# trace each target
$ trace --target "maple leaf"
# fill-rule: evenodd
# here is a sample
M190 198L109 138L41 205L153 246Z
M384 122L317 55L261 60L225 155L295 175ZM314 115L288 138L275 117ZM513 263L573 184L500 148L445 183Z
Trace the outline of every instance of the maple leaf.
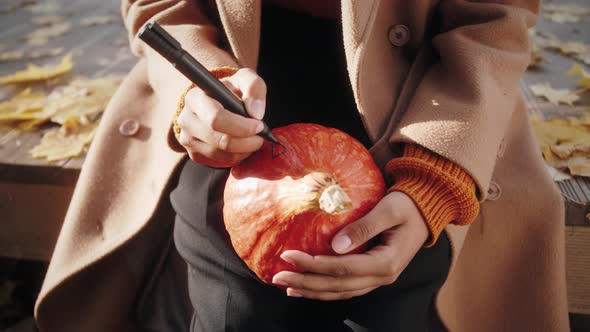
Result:
M42 66L42 67L31 64L28 65L27 69L20 71L18 71L11 75L0 77L0 83L8 84L11 83L22 83L47 80L56 77L63 75L71 71L73 67L72 54L68 54L62 59L61 63L55 66Z
M85 147L90 144L94 136L98 122L79 126L74 132L69 132L65 127L52 129L45 133L40 144L34 147L31 151L32 156L35 158L46 158L48 162L61 160L81 155Z
M571 91L567 89L556 89L552 88L549 82L545 82L528 86L534 95L546 98L550 102L556 105L560 103L566 104L572 106L575 101L579 100L580 97Z

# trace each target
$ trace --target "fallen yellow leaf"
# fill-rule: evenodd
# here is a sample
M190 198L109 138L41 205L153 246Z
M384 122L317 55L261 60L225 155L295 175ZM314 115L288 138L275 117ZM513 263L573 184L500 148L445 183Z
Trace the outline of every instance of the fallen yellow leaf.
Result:
M9 121L16 127L22 130L31 130L50 120L55 123L63 124L71 118L78 118L79 121L88 120L94 121L103 112L121 80L121 76L109 76L96 79L87 79L81 78L74 80L67 85L55 88L49 96L41 93L32 93L30 87L10 100L0 104L0 122Z
M72 55L70 53L65 56L58 65L52 66L37 66L33 64L28 65L27 69L20 71L18 71L11 75L0 77L0 82L5 84L34 82L39 81L43 81L63 75L71 71L73 67Z
M7 114L15 113L16 114L38 111L45 105L47 97L41 93L32 93L31 88L27 88L17 95L11 99L0 103L0 119Z
M55 128L47 132L43 137L40 144L34 147L31 151L33 158L45 158L49 161L54 161L66 159L72 157L76 157L81 155L85 148L92 140L98 123L90 123L86 125L80 126L77 131L73 133L69 133L63 128Z
M575 76L579 76L580 78L577 82L578 85L585 87L590 87L590 73L586 72L579 64L576 64L571 67L567 73L569 75Z
M580 117L558 118L545 120L538 116L530 116L530 122L534 131L536 138L547 164L559 170L569 170L572 175L589 176L586 167L590 166L587 161L590 159L590 128L585 123L590 120L590 113L584 113Z
M567 13L547 13L542 16L550 21L558 23L575 23L580 21L580 17L578 16Z
M543 83L540 83L529 86L534 95L546 98L550 102L556 105L560 103L566 104L572 106L575 101L579 100L580 97L569 90L565 89L553 89L548 81Z
M581 176L590 177L590 158L588 157L577 157L569 159L568 164L568 168L571 174Z
M578 16L583 16L590 15L590 7L573 4L543 4L543 11L550 13L560 13L573 15Z

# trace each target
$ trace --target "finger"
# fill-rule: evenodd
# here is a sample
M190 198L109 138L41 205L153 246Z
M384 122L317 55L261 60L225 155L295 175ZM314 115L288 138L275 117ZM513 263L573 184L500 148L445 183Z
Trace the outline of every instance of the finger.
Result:
M213 130L228 134L234 137L248 137L253 136L262 131L264 127L262 121L244 117L224 109L220 103L206 95L201 89L192 89L185 98L187 101L186 106L206 125Z
M387 196L379 202L368 214L354 222L346 226L336 234L332 240L332 247L334 251L341 254L349 252L357 248L382 232L397 225L404 223L400 213L396 213L395 209L391 207L391 201Z
M263 139L258 136L252 136L244 138L234 137L227 134L215 131L203 124L195 114L191 112L187 112L180 115L177 122L182 131L212 146L217 149L232 153L251 153L260 149L263 143Z
M202 142L185 132L181 131L179 138L179 142L187 151L191 160L192 160L198 163L212 167L232 167L250 155L249 153L230 153L220 150L214 148L209 144Z
M263 79L259 76L258 76L254 70L248 68L240 69L240 70L230 77L227 78L231 85L238 88L240 92L248 113L256 119L261 119L264 117L266 100L267 87Z
M307 272L339 277L370 276L389 276L393 274L393 270L390 268L391 264L391 260L387 250L384 250L359 254L352 254L341 256L326 256L322 255L316 256L312 256L303 252L295 250L287 250L281 254L281 258L287 262L302 269Z
M343 278L317 274L307 273L297 273L289 271L281 271L274 276L272 280L273 283L281 286L299 289L304 289L318 292L347 292L372 287L377 287L382 285L391 284L395 279L392 277L379 277L375 276L359 277L353 277Z
M378 287L369 287L367 288L361 289L353 291L341 292L318 292L309 290L292 288L287 288L287 295L291 297L302 297L310 299L321 300L325 301L344 300L363 295L368 293Z

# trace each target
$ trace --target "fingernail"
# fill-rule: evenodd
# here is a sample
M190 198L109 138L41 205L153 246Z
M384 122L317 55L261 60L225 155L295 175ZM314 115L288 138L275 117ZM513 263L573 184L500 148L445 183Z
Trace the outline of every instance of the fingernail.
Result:
M292 265L295 265L294 259L289 256L288 254L284 253L283 252L280 256L280 258L287 262L288 263Z
M288 283L285 281L281 279L275 275L272 280L272 283L278 285L286 287L288 286Z
M263 101L259 99L254 99L250 104L250 109L254 118L261 120L263 117L265 110L265 106L264 101Z
M338 235L333 241L332 246L334 251L338 253L342 253L346 252L349 247L351 246L352 242L350 238L346 235Z
M287 291L287 296L292 297L302 297L303 295L295 290L291 288L288 288Z

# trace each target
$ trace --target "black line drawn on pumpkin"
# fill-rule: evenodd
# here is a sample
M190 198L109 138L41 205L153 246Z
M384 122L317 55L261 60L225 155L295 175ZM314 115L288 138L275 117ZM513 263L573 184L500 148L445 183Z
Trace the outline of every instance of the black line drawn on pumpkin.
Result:
M283 146L278 146L283 149L282 150L281 152L275 152L275 147L277 146L276 144L272 144L271 150L272 156L273 161L274 159L278 158L284 154L287 153L287 148Z

